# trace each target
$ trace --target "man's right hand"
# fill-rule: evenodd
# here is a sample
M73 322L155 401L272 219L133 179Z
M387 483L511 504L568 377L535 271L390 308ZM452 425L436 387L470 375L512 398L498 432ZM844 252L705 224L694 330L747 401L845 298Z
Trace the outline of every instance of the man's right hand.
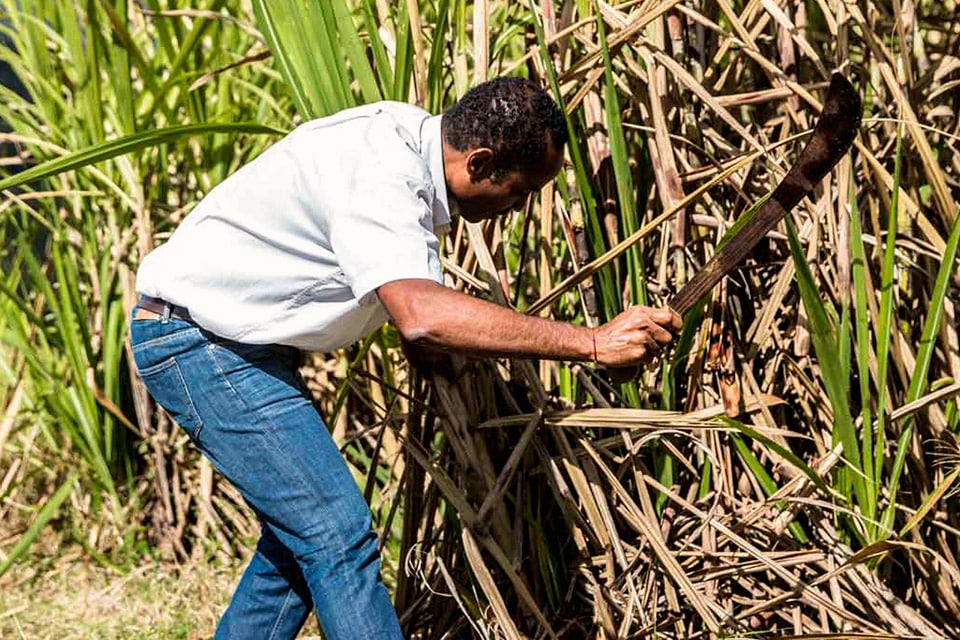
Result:
M658 356L671 343L682 328L682 318L669 307L655 308L644 306L636 306L629 308L595 330L597 362L608 367L624 367L649 362Z

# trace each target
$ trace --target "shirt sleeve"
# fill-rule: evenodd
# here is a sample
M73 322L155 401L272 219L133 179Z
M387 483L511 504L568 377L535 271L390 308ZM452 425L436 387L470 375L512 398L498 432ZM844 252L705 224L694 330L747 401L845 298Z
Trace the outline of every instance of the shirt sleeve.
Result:
M390 163L387 157L353 169L347 177L347 200L330 218L330 240L332 249L355 297L362 304L371 303L378 287L389 282L404 279L428 279L442 284L438 239L433 229L433 187L428 178L407 162Z

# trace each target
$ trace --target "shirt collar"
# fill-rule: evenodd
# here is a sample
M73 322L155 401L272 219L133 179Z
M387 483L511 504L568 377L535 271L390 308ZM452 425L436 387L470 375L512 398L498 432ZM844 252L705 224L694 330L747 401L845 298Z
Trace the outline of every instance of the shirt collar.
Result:
M449 201L445 179L441 125L442 114L425 118L421 125L420 136L420 143L421 151L428 164L435 189L436 196L433 211L433 224L435 229L439 231L449 228L451 221Z

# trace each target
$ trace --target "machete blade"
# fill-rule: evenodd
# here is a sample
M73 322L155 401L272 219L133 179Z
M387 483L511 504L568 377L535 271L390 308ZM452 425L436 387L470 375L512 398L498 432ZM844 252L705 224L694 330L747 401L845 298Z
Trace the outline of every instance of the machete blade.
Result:
M759 211L748 221L738 233L719 249L711 259L668 303L682 317L725 275L730 272L777 223L806 195L811 191L848 151L859 130L862 112L861 99L850 82L841 73L834 73L821 113L813 132L794 164Z

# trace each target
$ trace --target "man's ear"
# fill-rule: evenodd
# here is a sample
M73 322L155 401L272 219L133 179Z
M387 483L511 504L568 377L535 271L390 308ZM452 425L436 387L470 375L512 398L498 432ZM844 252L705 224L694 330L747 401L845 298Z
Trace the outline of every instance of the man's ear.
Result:
M494 154L491 148L481 147L470 151L467 155L465 163L467 172L470 177L471 182L478 182L488 178L494 173Z

